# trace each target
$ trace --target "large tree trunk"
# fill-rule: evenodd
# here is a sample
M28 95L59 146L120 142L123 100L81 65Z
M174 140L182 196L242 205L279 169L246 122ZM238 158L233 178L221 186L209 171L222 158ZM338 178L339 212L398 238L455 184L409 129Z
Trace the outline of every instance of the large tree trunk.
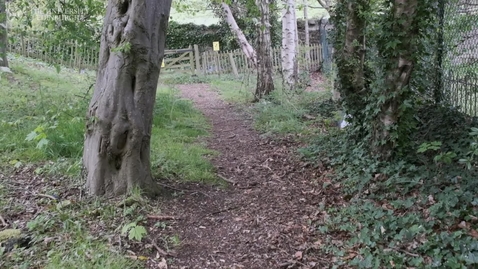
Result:
M282 73L284 85L285 89L290 90L294 90L296 86L298 78L297 36L297 22L295 14L295 0L287 0L286 5L283 11L282 18L282 47L281 51L282 63Z
M383 94L387 99L380 107L380 113L376 120L374 134L375 144L380 145L375 148L375 152L384 158L390 158L394 145L390 135L390 129L399 122L400 108L408 92L403 90L408 87L415 59L413 55L419 42L420 34L419 27L415 22L415 17L418 16L416 11L419 0L394 0L390 10L394 23L385 26L383 30L391 34L387 38L400 41L393 54L387 52L389 49L386 44L386 40L382 40L383 47L379 47L380 54L388 55L394 55L387 60L385 74L385 90Z
M222 1L221 6L224 12L224 17L230 28L232 32L233 32L240 47L243 52L252 64L256 67L257 65L257 59L256 52L254 49L247 40L247 39L237 24L235 20L229 5Z
M158 189L152 178L150 163L150 145L153 111L160 68L164 53L165 41L171 3L171 0L109 0L101 40L99 68L94 92L87 115L87 122L84 147L83 160L87 188L91 195L117 196L125 193L136 187L151 195L157 194Z
M270 15L270 0L255 0L261 14L261 17L258 32L258 42L257 55L258 59L257 74L257 85L256 89L255 96L256 101L260 99L274 90L274 87L272 75L272 56L271 52Z
M8 47L7 26L6 2L5 0L0 0L0 67L8 67L7 52Z

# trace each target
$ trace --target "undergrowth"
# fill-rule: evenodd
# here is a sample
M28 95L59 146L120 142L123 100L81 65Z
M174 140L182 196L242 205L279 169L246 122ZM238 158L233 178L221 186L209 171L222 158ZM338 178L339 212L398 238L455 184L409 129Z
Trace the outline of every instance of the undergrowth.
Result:
M149 244L144 236L151 232L167 228L166 223L146 221L145 215L158 212L158 205L149 200L143 200L138 193L133 193L121 200L86 199L81 187L80 175L85 115L92 92L94 72L81 73L64 67L60 71L43 63L20 57L9 57L13 74L2 74L0 82L0 172L0 216L8 222L7 228L20 229L29 239L29 246L15 244L17 249L6 249L14 245L7 242L0 242L0 268L144 268L144 261L154 252L144 244ZM151 148L152 171L156 177L196 181L214 181L214 168L206 157L213 154L200 140L209 134L209 124L203 115L192 106L191 102L181 99L173 87L160 85L154 112ZM166 249L176 247L180 239L175 238L157 244ZM2 221L0 227L4 229Z
M323 104L327 103L336 109L336 104L331 101L331 95L326 84L319 86L324 89L315 89L316 91L307 92L302 90L291 92L284 91L282 88L282 82L277 79L274 81L275 89L272 93L256 103L251 103L254 99L255 81L254 77L249 77L242 80L212 80L210 83L214 89L218 91L222 98L226 101L242 105L246 109L254 116L254 127L260 132L266 135L282 135L291 134L305 136L319 132L326 127L333 126L337 126L338 119L336 114L321 114L317 104L321 103Z
M303 156L313 162L328 163L334 170L334 176L328 176L324 182L324 193L332 194L320 204L321 216L317 224L317 231L323 235L322 251L335 257L333 268L337 268L347 265L356 268L476 268L478 264L478 194L477 170L475 157L477 152L478 129L471 129L478 123L450 108L431 105L422 107L417 117L420 126L412 136L412 143L391 161L385 162L372 157L364 149L367 145L351 144L347 131L336 130L320 136L307 148L301 150Z
M92 92L95 78L92 72L80 73L70 69L57 70L42 63L21 57L14 57L10 63L14 74L4 74L0 83L0 126L2 130L0 138L0 169L8 171L27 166L36 166L36 173L59 174L75 178L79 178L83 145L84 118ZM208 124L205 118L199 111L195 110L190 102L180 99L175 90L167 86L159 86L154 113L153 137L151 147L151 157L154 169L154 175L158 177L175 177L182 180L209 181L214 179L213 167L205 157L213 153L197 140L208 135Z
M174 73L162 72L159 79L162 83L170 85L186 84L209 83L218 79L227 80L236 80L232 75L228 74L219 76L217 75L192 74L188 72L180 73L182 72Z
M26 197L22 194L20 189L8 188L9 193L4 195L0 206L5 209L5 202L9 202L9 210L3 210L3 216L7 218L14 215L13 208L23 208L27 210L12 224L12 228L22 230L20 240L12 239L2 243L0 250L0 268L82 268L87 269L118 268L144 268L144 261L152 254L152 250L144 249L144 239L147 233L157 229L165 229L159 225L155 225L150 231L145 230L146 220L145 215L156 210L150 205L133 193L127 197L117 200L87 199L69 195L73 192L77 194L78 189L69 188L54 195L39 197ZM47 179L41 186L52 191L55 187ZM41 209L35 215L29 212L37 209ZM128 255L124 250L130 250Z
M81 156L83 143L84 116L88 103L87 94L94 81L94 77L91 73L81 74L72 70L65 70L57 74L56 69L22 57L17 57L11 60L11 68L14 74L4 74L0 82L0 127L2 131L0 138L0 167L4 169L13 167L17 168L35 163L41 166L37 172L41 172L43 167L71 175L78 175L81 166L78 161Z
M254 115L254 125L257 130L263 133L273 135L278 134L282 135L289 134L299 134L303 136L307 136L322 131L325 127L332 126L336 126L337 124L335 115L321 115L315 108L316 104L324 102L330 102L331 95L327 92L301 92L289 93L279 88L273 92L268 97L254 105L253 109Z
M250 103L254 100L254 92L253 85L255 85L255 79L249 76L245 76L241 79L223 78L221 79L217 77L211 80L210 83L212 89L217 90L219 94L224 100L228 102L232 102L240 105L244 105Z

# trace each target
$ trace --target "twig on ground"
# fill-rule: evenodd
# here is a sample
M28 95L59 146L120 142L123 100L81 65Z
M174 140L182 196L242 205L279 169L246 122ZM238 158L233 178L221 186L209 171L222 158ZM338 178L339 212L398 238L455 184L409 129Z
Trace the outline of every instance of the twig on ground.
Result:
M205 214L197 218L193 223L197 223L198 222L204 218L210 215L216 215L225 212L234 210L240 207L241 206L231 206L224 209L208 213Z
M0 215L0 221L2 224L2 225L6 227L7 225L8 227L8 225L3 217Z
M175 220L179 219L178 217L166 215L147 215L148 220L149 219L162 220Z
M273 171L269 166L262 164L259 166L269 169L272 173Z
M223 180L234 185L238 183L237 182L233 180L227 178L219 174L216 175L221 178Z
M171 186L170 185L158 182L157 184L169 189L170 189L183 192L191 192L191 190L181 189Z
M195 193L199 193L205 195L203 196L211 197L205 193L201 191L195 190L182 189L171 186L167 184L162 183L158 183L158 185L160 185L166 188L177 191L184 192L188 192L193 194Z
M294 261L286 261L288 262L284 262L278 265L279 268L290 268L291 266L296 264L296 262Z
M58 200L57 198L51 195L45 194L37 194L38 197L43 197L48 198L54 200Z
M410 256L415 257L420 257L420 255L414 253L408 252L408 251L397 248L390 248L399 252L401 252Z
M206 214L206 216L209 215L214 215L225 212L233 210L239 208L239 206L231 206L225 209L220 210Z
M153 247L157 250L159 254L163 255L164 257L168 256L175 257L176 255L175 253L169 252L166 251L162 249L152 240L150 240Z

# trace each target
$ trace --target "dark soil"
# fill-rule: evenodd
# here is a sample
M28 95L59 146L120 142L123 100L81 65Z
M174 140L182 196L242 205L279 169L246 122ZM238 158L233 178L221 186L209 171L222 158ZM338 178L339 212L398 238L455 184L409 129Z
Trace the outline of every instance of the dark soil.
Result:
M176 190L183 190L180 196L165 198L161 201L162 214L179 218L168 222L168 235L151 235L156 238L179 236L180 242L174 251L176 255L168 261L168 268L262 268L325 268L330 262L318 253L323 241L316 236L314 223L321 216L318 205L323 199L322 190L321 169L303 162L297 157L296 150L299 145L292 137L272 138L263 137L253 129L250 117L243 111L221 100L219 95L204 84L178 86L184 98L188 98L210 119L212 126L212 136L207 140L209 148L221 153L211 160L217 169L217 174L227 182L228 187L195 183L177 183L169 188ZM151 268L159 268L151 261Z

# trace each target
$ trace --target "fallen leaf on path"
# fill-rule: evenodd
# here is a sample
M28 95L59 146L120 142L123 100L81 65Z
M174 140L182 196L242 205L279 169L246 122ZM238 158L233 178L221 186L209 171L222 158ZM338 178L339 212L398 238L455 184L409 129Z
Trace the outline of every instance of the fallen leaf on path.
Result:
M477 239L478 237L478 232L476 230L472 229L471 229L469 233L473 238Z
M162 258L161 262L159 263L158 264L158 269L168 269L168 266L165 258Z
M354 258L358 255L356 254L358 253L352 252L347 255L348 256L343 257L343 260L349 260Z

